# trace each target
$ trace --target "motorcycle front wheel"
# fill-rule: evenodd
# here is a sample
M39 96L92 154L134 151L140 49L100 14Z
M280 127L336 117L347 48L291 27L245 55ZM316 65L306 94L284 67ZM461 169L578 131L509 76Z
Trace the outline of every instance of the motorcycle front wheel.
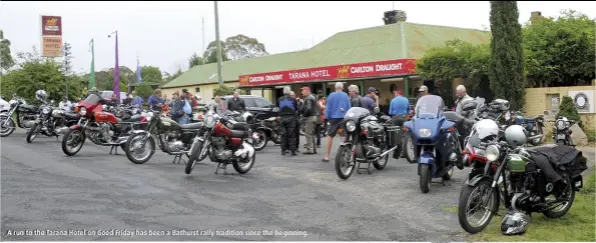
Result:
M86 138L84 132L81 130L68 130L64 135L62 139L62 149L65 154L69 156L72 156L78 153L82 147L84 143Z
M420 171L419 180L420 188L423 193L428 193L430 190L430 184L432 177L432 173L430 165L426 164L420 164Z
M498 192L491 187L491 182L488 180L482 180L474 186L464 185L460 196L458 208L458 219L461 227L468 233L475 234L480 232L489 225L499 206L499 197ZM475 220L473 216L479 212L479 219Z
M345 146L340 146L336 155L334 165L336 173L340 179L346 180L347 179L353 174L354 170L355 164L352 160L352 151L350 146L347 146L343 145Z
M35 139L39 133L41 129L41 125L39 124L34 124L31 128L27 133L26 139L27 143L32 143Z
M195 165L197 161L197 159L202 151L203 143L205 142L198 140L195 145L194 143L191 148L190 155L186 164L185 168L185 172L186 174L190 174Z
M210 149L210 142L211 141L207 140L203 143L202 147L203 146L196 162L200 162L206 158L209 154Z
M139 134L134 134L129 137L126 142L122 146L128 159L132 162L136 164L143 164L151 158L155 151L155 143L154 139L146 134L138 133ZM141 146L143 139L147 139L142 147Z
M407 136L405 140L405 144L403 145L404 149L405 156L408 162L411 163L416 163L416 154L414 145L412 140L411 137Z
M0 115L0 137L5 137L10 135L14 132L16 128L13 119L7 116L2 115L1 117Z

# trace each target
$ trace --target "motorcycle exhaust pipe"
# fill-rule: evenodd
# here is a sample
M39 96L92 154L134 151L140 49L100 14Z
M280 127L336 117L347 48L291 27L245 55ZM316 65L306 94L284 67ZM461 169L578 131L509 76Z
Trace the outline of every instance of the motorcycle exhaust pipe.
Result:
M381 154L379 157L383 157L391 152L392 152L397 149L397 146L395 146L390 149L382 153Z
M24 127L27 128L31 128L35 123L35 121L24 121L23 124Z
M62 127L64 128L60 128L56 129L56 134L62 134L66 133L69 129L69 127Z

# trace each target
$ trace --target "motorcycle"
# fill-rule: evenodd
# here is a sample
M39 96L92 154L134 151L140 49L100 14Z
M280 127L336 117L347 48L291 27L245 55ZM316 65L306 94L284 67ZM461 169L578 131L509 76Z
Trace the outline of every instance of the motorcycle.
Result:
M420 188L423 193L428 193L430 189L430 183L433 178L442 178L442 183L447 180L451 179L455 166L463 170L462 151L459 136L456 126L459 124L469 124L475 122L464 118L458 115L454 112L444 112L444 102L440 96L430 95L420 97L415 108L417 114L412 120L405 123L403 129L406 134L405 136L410 136L417 156L418 170L418 174L420 178Z
M515 119L515 124L520 125L526 129L529 133L529 137L528 141L534 146L538 146L543 142L544 134L544 115L540 115L536 117L524 117L524 112L520 110L514 113Z
M199 158L205 154L209 155L211 161L218 164L215 174L222 168L227 175L227 167L230 163L238 173L243 174L249 172L255 162L256 154L252 144L251 137L252 131L247 123L238 122L233 119L222 114L222 115L210 111L205 117L203 124L199 130L198 134L204 134L204 136L195 136L192 143L189 159L185 168L185 173L190 174Z
M262 126L263 130L262 131L266 136L268 141L272 141L277 145L281 144L282 129L280 119L280 117L271 117L261 121Z
M575 198L575 193L584 185L581 173L587 169L586 158L579 153L578 157L566 162L556 161L544 163L553 165L557 173L563 178L564 184L550 183L545 173L539 167L531 150L527 150L521 145L516 145L497 139L481 139L477 136L470 137L470 142L473 147L483 151L485 160L475 162L461 193L458 208L458 216L459 222L463 229L469 233L474 234L482 231L497 213L502 200L508 210L520 210L527 213L539 212L550 218L559 218L565 215L570 210ZM472 218L478 212L478 219L475 223ZM549 199L552 195L555 199ZM550 150L555 148L544 148Z
M361 169L366 169L369 175L371 162L377 170L383 170L386 166L389 158L389 154L398 148L397 144L394 140L399 132L399 126L394 126L390 124L391 118L383 115L380 119L371 114L369 110L359 107L353 107L348 110L342 122L345 125L346 135L345 141L340 144L334 163L336 173L340 179L348 179L352 174L356 166L359 174ZM375 107L374 113L379 115L379 109ZM361 168L362 163L367 163L367 167Z
M102 103L105 103L100 96L96 94L90 94L86 99L77 104L75 110L81 117L76 125L71 126L69 130L64 135L62 141L62 149L65 154L69 156L73 156L79 152L87 137L95 144L103 146L111 146L110 154L118 154L117 149L119 146L126 152L125 144L131 131L144 128L147 124L147 119L141 115L133 115L130 119L124 120L108 112L104 112Z
M553 139L557 145L564 145L576 147L572 141L571 136L572 132L570 128L574 123L575 125L575 121L571 120L569 120L565 117L560 116L556 121L549 121L555 123L555 126L553 126Z
M78 114L68 113L60 110L53 107L54 100L49 103L42 104L39 108L40 112L33 125L27 132L26 137L26 141L31 144L40 133L49 137L54 137L58 138L59 135L64 133L69 126L74 125L79 118Z
M13 98L9 101L10 107L9 111L7 112L0 113L0 137L5 137L11 135L16 129L15 125L15 121L13 119L13 114L16 114L16 123L19 128L25 129L29 129L33 126L38 113L38 108L32 105L28 105L23 99L18 97L13 93Z
M179 124L170 118L161 117L159 113L150 113L149 122L146 130L134 130L128 138L124 147L127 148L125 152L128 159L135 164L142 164L146 162L151 158L155 151L156 141L161 151L167 154L175 156L172 163L180 163L183 154L188 156L194 137L200 135L199 131L202 126L202 123Z

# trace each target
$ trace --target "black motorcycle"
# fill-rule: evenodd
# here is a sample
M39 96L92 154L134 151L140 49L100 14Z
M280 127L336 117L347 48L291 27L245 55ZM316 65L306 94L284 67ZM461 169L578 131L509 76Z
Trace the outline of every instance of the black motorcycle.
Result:
M16 114L16 125L20 128L25 129L29 129L33 126L38 113L38 108L32 105L27 105L24 99L20 98L13 94L13 99L9 101L10 107L9 112L4 112L0 114L0 137L5 137L10 135L16 130L15 123L13 116Z
M389 154L398 148L396 142L399 131L399 126L394 126L390 124L390 117L382 115L378 118L370 113L367 109L359 107L353 107L347 111L342 122L343 122L346 132L346 137L345 141L341 143L335 158L335 170L338 177L345 180L351 176L356 166L359 174L361 169L366 169L369 175L371 162L378 171L384 169L387 164L389 158ZM375 113L380 114L378 108L375 108ZM361 167L362 164L367 164L367 167Z
M568 213L574 201L575 193L584 185L581 173L587 169L586 159L579 151L569 147L547 147L534 150L527 150L523 147L510 146L507 142L495 138L491 141L482 141L473 135L469 140L470 145L485 151L487 161L475 160L468 178L463 187L460 196L458 213L459 223L465 231L474 234L482 231L490 222L499 209L501 199L508 210L518 210L528 214L535 212L541 213L550 218L559 218ZM562 182L551 182L552 174L545 173L538 165L544 165L551 166L558 175L563 178ZM549 150L562 150L567 156L573 153L577 155L558 158L555 154L547 155Z
M572 125L576 123L575 121L571 120L569 120L565 117L560 116L556 121L549 121L555 123L555 126L553 126L553 142L554 140L557 145L564 145L571 146L575 147L575 145L572 141L571 136L572 132L570 128Z
M68 128L73 125L77 124L80 117L77 113L74 113L62 111L52 106L53 100L49 103L42 104L39 108L39 114L32 127L28 131L26 135L26 141L31 144L40 133L49 137L54 137L58 138L59 135L65 133Z

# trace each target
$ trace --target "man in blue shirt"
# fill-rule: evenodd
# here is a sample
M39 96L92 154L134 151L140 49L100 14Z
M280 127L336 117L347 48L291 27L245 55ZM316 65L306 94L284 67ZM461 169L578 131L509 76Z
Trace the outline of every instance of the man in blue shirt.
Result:
M160 89L156 89L153 95L148 98L148 101L149 109L157 112L161 112L164 104L164 100L161 97L161 91Z
M133 99L131 103L133 105L137 106L137 108L142 109L142 107L143 99L141 97L137 96L135 91L132 92Z
M406 97L402 96L402 92L399 90L394 90L395 97L391 101L389 110L389 114L392 118L392 125L398 126L402 126L407 117L410 107L409 101ZM401 130L397 135L397 136L392 139L394 144L398 146L393 155L394 159L399 159L399 155L401 154L401 149L405 139L398 139L403 136L401 136Z
M378 98L377 94L378 90L376 88L372 87L369 87L367 91L367 95L365 95L362 99L362 108L368 109L371 113L372 114L374 114L374 108L377 107L378 107Z
M343 90L343 83L338 81L335 85L335 92L331 93L328 97L326 106L325 117L329 123L328 129L327 152L326 157L323 158L322 162L329 162L330 153L332 145L332 141L336 134L338 129L344 129L340 125L343 119L345 114L351 107L350 100L347 94ZM340 134L342 141L344 136Z

